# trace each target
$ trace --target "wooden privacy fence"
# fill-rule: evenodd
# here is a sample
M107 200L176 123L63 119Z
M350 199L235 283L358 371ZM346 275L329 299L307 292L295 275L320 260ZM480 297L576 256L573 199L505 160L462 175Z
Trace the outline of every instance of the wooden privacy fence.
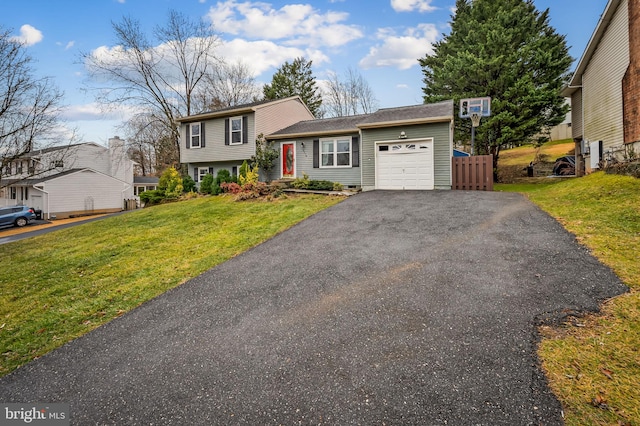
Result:
M452 157L452 189L459 190L472 190L493 191L493 160L492 155L483 155L481 156Z

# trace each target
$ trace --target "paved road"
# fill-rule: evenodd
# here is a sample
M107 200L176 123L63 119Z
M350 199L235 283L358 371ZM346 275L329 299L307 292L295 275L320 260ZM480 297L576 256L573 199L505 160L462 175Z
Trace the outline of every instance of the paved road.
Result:
M627 291L617 278L584 250L557 223L519 195L502 193L430 192L373 192L360 194L314 216L269 241L229 261L0 380L0 402L69 402L74 424L325 424L516 425L561 424L560 405L547 389L535 355L537 322L560 318L561 312L597 309L599 300Z
M122 211L114 213L106 214L93 217L86 217L70 219L63 219L55 222L62 223L54 226L48 226L41 228L38 226L51 224L52 222L45 220L37 220L23 228L8 227L0 228L0 245L29 238L45 234L50 232L72 227L91 222L104 219L109 217L124 214L131 211Z

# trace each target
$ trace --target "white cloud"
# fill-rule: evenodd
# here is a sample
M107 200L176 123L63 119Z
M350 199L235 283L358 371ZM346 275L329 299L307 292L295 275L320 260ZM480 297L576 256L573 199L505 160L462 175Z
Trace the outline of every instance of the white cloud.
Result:
M437 40L440 34L435 25L431 24L421 24L416 27L405 30L404 35L397 35L393 29L379 29L377 37L382 43L370 48L369 53L358 63L362 68L367 69L377 67L394 67L401 70L405 70L418 65L418 59L434 51L432 46Z
M437 9L437 8L431 5L432 0L391 0L391 5L393 9L397 12L410 12L414 11L423 12L431 12Z
M65 50L69 50L70 49L75 45L75 41L70 41L66 44L65 49Z
M113 120L122 120L131 116L136 112L136 108L126 105L118 105L117 107L107 108L96 103L70 105L65 108L62 115L62 118L68 121L90 121Z
M42 32L30 25L26 24L20 27L20 35L11 38L12 41L21 43L27 46L30 46L42 41L43 37Z
M330 11L323 13L308 4L288 4L276 10L270 3L230 0L226 0L209 9L208 16L216 30L221 32L244 37L251 39L282 40L283 44L295 46L326 47L335 47L343 45L353 40L363 37L363 33L357 26L344 24L349 17L349 13Z
M397 83L396 88L401 89L409 89L409 86L406 84L398 84Z
M235 39L220 46L218 49L220 56L230 63L241 61L247 65L253 72L255 77L270 69L279 67L286 61L290 61L298 57L304 57L312 61L315 67L316 66L329 61L328 57L320 51L312 49L303 50L299 48L279 45L271 41L249 41L241 39Z

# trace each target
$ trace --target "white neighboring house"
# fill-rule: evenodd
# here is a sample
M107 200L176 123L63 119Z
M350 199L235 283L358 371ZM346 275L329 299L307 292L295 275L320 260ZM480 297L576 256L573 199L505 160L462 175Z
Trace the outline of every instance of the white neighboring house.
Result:
M91 142L33 151L7 165L2 178L4 188L0 189L0 206L25 205L41 211L45 218L55 217L60 218L82 215L115 212L123 210L125 200L134 198L133 171L134 162L127 157L125 146L125 141L117 137L109 139L109 148Z

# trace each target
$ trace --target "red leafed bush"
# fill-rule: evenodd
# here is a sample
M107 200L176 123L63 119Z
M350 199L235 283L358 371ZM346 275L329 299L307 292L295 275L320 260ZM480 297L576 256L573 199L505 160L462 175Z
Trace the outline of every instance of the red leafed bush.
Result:
M228 182L224 182L220 184L220 187L224 193L238 194L242 191L242 187L237 183L232 182L226 183Z

